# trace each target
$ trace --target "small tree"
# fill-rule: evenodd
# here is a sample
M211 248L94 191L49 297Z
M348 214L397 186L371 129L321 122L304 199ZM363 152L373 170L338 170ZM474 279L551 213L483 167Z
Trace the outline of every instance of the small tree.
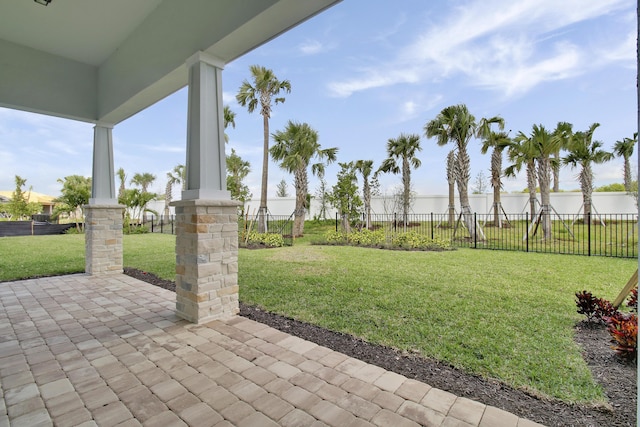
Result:
M327 213L329 205L329 194L326 180L324 178L324 174L319 175L320 183L316 189L315 196L318 201L319 207L318 219L327 220Z
M373 160L358 160L355 164L356 169L359 171L362 176L363 180L363 191L364 207L366 222L366 227L368 230L371 226L371 196L372 194L371 183L369 179L370 176L373 171Z
M247 177L251 170L250 163L244 160L232 149L230 154L226 159L227 176L226 181L227 190L230 191L232 199L242 202L242 205L240 209L240 215L244 215L244 208L247 201L251 199L252 195L248 187L243 181Z
M474 182L474 186L472 190L473 194L482 194L486 193L487 189L488 189L487 178L482 170L476 175Z
M80 231L79 218L80 217L84 218L83 206L88 204L91 193L91 178L78 175L71 175L57 181L63 185L61 192L62 195L55 200L64 206L64 211L74 216L77 230ZM81 215L77 215L79 211Z
M279 197L283 198L285 197L289 197L287 185L286 181L283 179L278 183L276 191L276 196Z
M15 179L16 188L12 194L12 198L5 208L7 213L9 214L12 220L18 221L24 219L29 219L33 215L42 211L42 206L38 203L29 201L29 195L21 189L25 186L27 181L16 174Z
M339 163L341 169L337 176L337 183L332 187L332 192L328 194L328 199L330 204L337 209L341 218L341 224L343 231L349 233L351 222L357 220L359 215L358 208L362 206L362 202L358 195L358 189L356 171L354 162Z

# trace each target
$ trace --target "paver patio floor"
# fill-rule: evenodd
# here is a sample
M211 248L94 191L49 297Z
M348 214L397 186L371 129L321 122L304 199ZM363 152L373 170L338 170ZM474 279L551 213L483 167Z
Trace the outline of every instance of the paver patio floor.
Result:
M499 409L457 396L241 317L199 325L189 324L174 315L175 293L120 274L100 277L79 274L0 283L0 426L207 426L394 426L435 426L530 427L539 425Z

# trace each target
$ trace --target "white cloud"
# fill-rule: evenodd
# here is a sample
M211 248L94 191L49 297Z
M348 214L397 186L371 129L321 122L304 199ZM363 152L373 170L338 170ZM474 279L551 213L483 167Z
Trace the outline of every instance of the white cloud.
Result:
M306 40L305 42L299 45L299 48L302 53L306 55L311 55L316 54L324 50L324 46L319 41L315 40Z
M369 60L367 65L355 71L355 76L332 82L328 86L331 94L337 97L347 97L359 91L405 83L416 83L463 75L471 86L478 86L494 90L509 96L521 94L544 82L570 78L588 71L594 67L629 59L636 49L629 49L636 37L630 35L622 46L614 37L605 38L598 47L592 46L579 31L582 22L630 9L629 3L622 0L597 1L569 0L561 2L554 0L524 0L516 2L505 0L469 1L452 10L441 21L431 25L410 44L399 48L395 58L377 63ZM593 61L594 49L608 53Z

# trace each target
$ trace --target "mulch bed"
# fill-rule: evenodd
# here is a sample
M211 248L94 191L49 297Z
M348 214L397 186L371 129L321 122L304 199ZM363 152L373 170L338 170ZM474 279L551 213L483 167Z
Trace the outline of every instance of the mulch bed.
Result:
M257 321L280 330L416 380L422 381L434 387L511 412L517 415L548 426L603 426L612 427L636 425L637 386L637 366L635 362L626 362L619 359L609 347L610 341L609 335L603 326L585 322L576 325L576 341L583 349L583 356L596 380L600 383L609 399L609 404L601 407L582 405L572 405L556 400L543 399L510 387L500 382L465 373L445 363L406 353L390 348L368 343L353 336L334 332L309 324L264 311L259 308L240 303L240 315ZM175 283L161 279L152 274L125 267L125 273L141 280L175 292Z

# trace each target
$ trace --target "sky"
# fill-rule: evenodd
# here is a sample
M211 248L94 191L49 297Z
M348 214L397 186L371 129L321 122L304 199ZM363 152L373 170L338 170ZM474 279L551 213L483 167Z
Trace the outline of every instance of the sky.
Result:
M421 135L420 167L411 173L413 191L421 195L447 194L445 159L452 146L441 147L424 136L424 126L448 105L465 104L476 119L500 115L512 137L521 131L530 135L533 124L540 124L552 131L559 121L572 122L574 131L586 130L593 122L601 123L594 135L610 151L617 140L632 136L637 129L636 52L636 1L627 0L459 0L439 1L409 0L346 0L225 66L223 77L224 103L236 113L236 128L228 128L227 153L233 148L253 168L246 180L255 200L259 200L263 139L262 118L257 110L251 114L234 99L244 79L250 79L249 66L256 64L272 69L278 79L290 81L291 90L284 103L273 106L270 131L283 130L289 120L308 124L317 131L322 148L338 147L338 162L373 160L376 169L387 156L386 143L402 133ZM58 197L61 185L57 180L73 174L91 176L93 124L0 108L0 190L14 190L14 175L20 175L34 191ZM129 179L136 173L153 173L157 178L150 190L164 194L167 172L185 161L187 106L187 92L186 87L115 126L113 132L115 169L123 167ZM471 159L471 190L479 174L489 177L489 154L480 154L481 141L472 138L468 148ZM596 186L622 181L622 160L617 158L607 164L594 167ZM284 178L293 196L293 177L270 162L268 197L275 197L277 184ZM560 188L567 191L578 189L577 170L562 167ZM380 177L382 194L392 194L401 184L400 176L385 174ZM526 188L525 172L503 182L505 192L518 192ZM326 179L329 186L335 185L338 163L327 166ZM318 179L311 179L309 193L317 192Z

